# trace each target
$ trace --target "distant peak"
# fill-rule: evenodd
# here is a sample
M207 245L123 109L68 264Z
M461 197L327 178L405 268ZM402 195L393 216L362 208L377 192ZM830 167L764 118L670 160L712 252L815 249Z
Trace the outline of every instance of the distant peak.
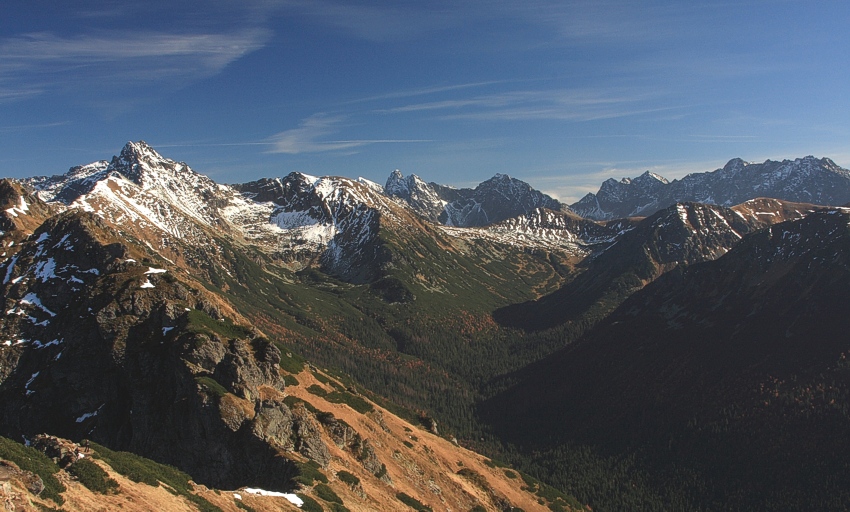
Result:
M398 196L404 198L408 198L410 193L408 180L406 180L400 170L396 169L389 176L384 187L385 193L390 196Z
M749 163L740 158L734 158L729 160L725 166L724 165L724 170L737 170L747 166Z
M668 180L663 177L648 170L647 170L637 178L635 178L634 182L647 182L656 181L664 184L668 184Z

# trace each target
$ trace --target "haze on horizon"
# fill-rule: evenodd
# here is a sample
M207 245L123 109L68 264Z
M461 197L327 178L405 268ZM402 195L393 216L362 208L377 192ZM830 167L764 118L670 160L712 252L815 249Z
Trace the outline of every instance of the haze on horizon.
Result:
M572 202L611 177L636 176L648 169L670 179L716 169L735 156L754 162L816 155L848 167L850 101L847 96L850 5L837 1L763 0L690 4L668 1L550 1L386 2L271 0L131 3L101 0L70 4L7 2L0 11L0 175L12 177L63 173L71 166L111 157L129 140L145 140L166 157L183 161L219 182L241 182L298 171L316 175L362 176L382 184L393 169L454 186L471 186L500 172L514 176L566 202Z

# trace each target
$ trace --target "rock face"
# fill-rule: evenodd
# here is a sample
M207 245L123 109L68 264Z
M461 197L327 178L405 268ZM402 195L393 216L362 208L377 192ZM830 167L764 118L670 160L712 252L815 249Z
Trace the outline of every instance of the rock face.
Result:
M449 200L446 188L432 183L426 183L413 173L405 178L399 170L395 170L388 179L384 188L384 192L387 196L400 198L421 215L433 222L438 222L444 211L445 206ZM448 188L449 192L459 196L458 192Z
M32 437L45 431L76 440L87 438L117 449L132 451L184 468L201 482L232 488L249 483L285 489L294 471L292 464L276 455L300 438L288 407L282 402L284 385L278 369L280 353L274 345L249 331L208 315L216 312L200 293L170 278L167 269L137 264L119 236L90 214L70 213L46 222L2 269L6 278L3 289L9 310L19 312L0 319L4 332L16 331L20 336L0 351L4 370L0 377L0 408L3 418L2 433L11 438Z
M846 204L850 199L850 171L842 168L827 158L818 159L810 156L791 161L786 159L780 162L768 160L763 163L748 163L738 158L731 160L721 169L705 173L695 173L671 182L649 171L634 179L625 178L620 181L610 179L604 182L596 194L589 194L569 207L574 211L585 218L604 220L634 216L646 216L678 202L696 202L721 205L729 207L759 197L765 197L794 202L836 206Z
M473 189L455 189L432 183L426 183L414 174L405 178L397 169L390 176L385 186L385 193L390 196L399 198L425 218L455 227L469 227L490 225L510 218L528 214L540 207L559 211L562 207L558 201L534 189L526 183L504 174L498 174Z

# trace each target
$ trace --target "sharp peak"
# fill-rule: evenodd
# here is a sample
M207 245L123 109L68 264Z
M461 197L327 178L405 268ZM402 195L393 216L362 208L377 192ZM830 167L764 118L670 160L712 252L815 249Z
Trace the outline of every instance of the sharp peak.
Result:
M122 149L120 154L122 157L127 156L141 157L146 156L151 156L160 159L165 159L155 149L143 140L137 141L128 141Z
M649 170L647 170L638 177L642 178L646 177L648 178L652 178L658 181L666 182L668 180L662 176Z
M399 169L395 169L395 170L391 172L388 181L391 180L395 181L398 180L404 181L407 180L414 180L423 181L420 176L414 173L405 176Z

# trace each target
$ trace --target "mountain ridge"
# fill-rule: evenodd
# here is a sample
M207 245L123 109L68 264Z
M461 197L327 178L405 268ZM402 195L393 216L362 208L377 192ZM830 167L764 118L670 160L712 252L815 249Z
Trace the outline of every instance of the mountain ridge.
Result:
M601 220L632 216L646 216L677 202L697 202L715 204L729 207L757 197L769 197L793 202L837 206L850 202L850 171L842 168L828 158L818 159L812 156L792 160L775 161L767 160L762 163L749 163L739 158L732 159L723 168L709 172L689 174L683 178L670 182L648 171L634 179L624 178L619 181L607 179L596 194L590 193L569 207L584 217Z

